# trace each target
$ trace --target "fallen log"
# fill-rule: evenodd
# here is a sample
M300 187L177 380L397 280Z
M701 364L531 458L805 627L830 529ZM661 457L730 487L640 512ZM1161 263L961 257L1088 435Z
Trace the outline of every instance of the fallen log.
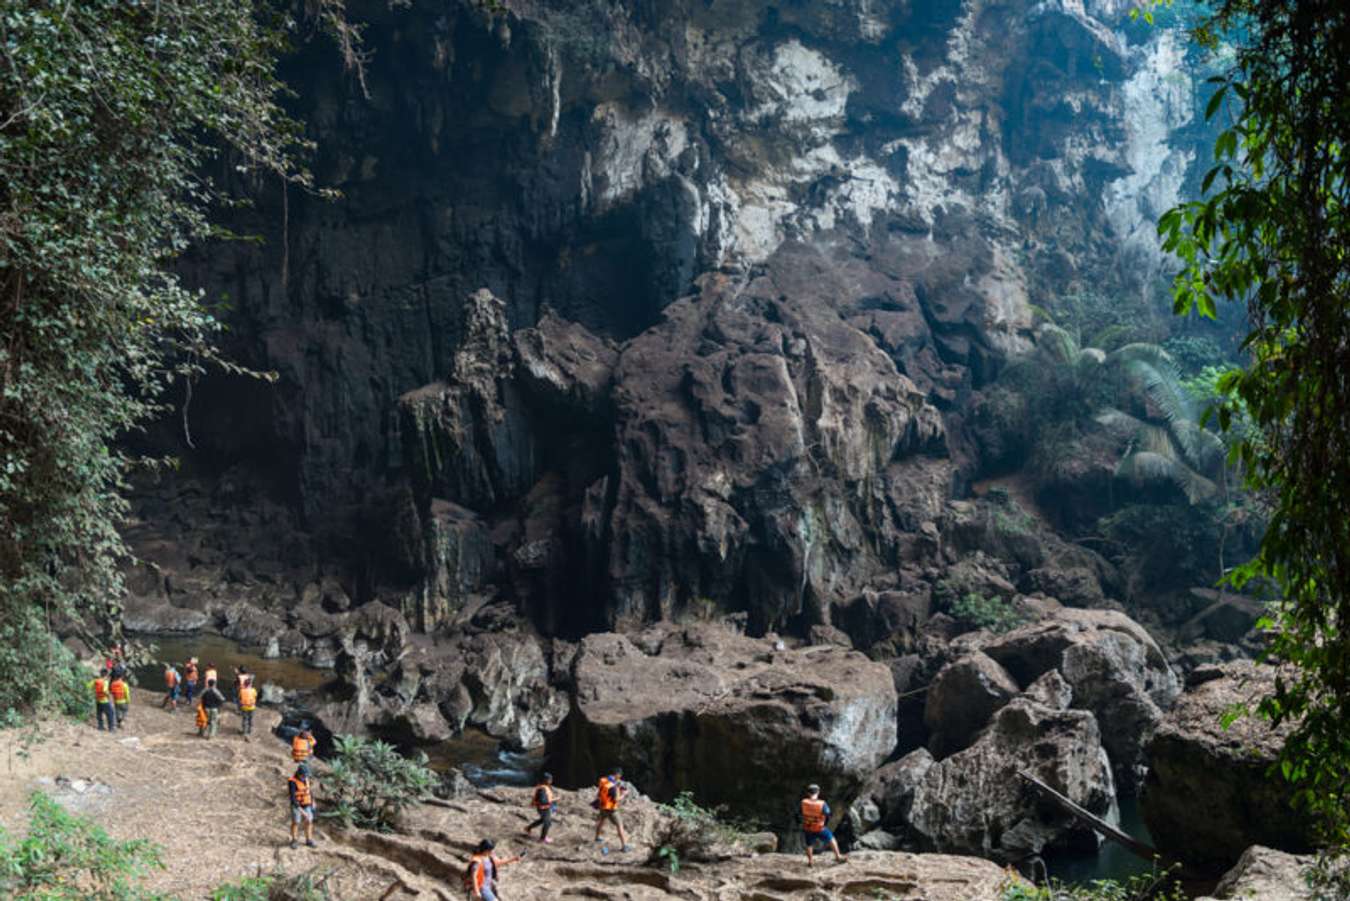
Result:
M1146 843L1134 838L1091 813L1045 783L1030 774L1019 771L1018 776L1031 785L1047 798L1103 836L1121 845L1143 859L1151 863L1164 862L1163 855Z

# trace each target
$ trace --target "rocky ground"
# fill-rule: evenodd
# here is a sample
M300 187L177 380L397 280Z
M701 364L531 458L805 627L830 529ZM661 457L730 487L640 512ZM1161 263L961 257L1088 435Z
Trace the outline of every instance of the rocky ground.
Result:
M25 800L34 789L49 792L71 811L87 815L119 839L147 838L163 846L166 869L150 875L150 886L184 899L201 898L218 883L261 872L330 871L329 885L339 899L405 898L460 899L459 876L470 849L481 837L493 837L504 854L528 850L527 859L505 870L504 895L512 899L548 899L573 896L606 899L704 899L708 901L869 898L878 897L916 901L995 901L1007 876L994 864L973 858L882 852L858 852L844 865L822 865L808 870L802 857L729 848L727 860L684 867L677 876L643 864L651 851L650 838L662 814L645 797L634 800L627 814L636 850L626 855L594 845L588 795L563 791L552 845L525 840L521 830L530 817L526 788L472 791L436 805L422 805L409 815L402 833L385 835L320 826L318 848L288 849L285 779L291 768L286 746L268 733L278 715L261 710L251 744L236 734L237 720L227 714L220 737L210 742L196 738L189 713L160 711L148 693L135 699L127 730L113 735L95 731L90 724L52 723L43 727L44 740L26 757L19 753L17 732L0 734L0 751L8 760L5 780L0 785L0 822L11 831L23 830ZM316 794L324 796L321 764Z

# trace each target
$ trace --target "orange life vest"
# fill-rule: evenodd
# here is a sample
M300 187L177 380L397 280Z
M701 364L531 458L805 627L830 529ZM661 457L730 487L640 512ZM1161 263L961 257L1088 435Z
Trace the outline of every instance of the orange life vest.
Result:
M598 786L599 798L599 809L603 811L616 810L620 804L614 792L611 792L611 788L617 788L616 784L612 783L608 777L602 777L599 781Z
M96 702L102 703L107 701L109 697L109 689L108 680L103 678L95 678L92 683Z
M301 762L307 759L313 752L315 743L313 739L298 734L293 738L292 747L292 757L294 762Z
M244 711L251 711L256 708L257 690L249 686L239 689L239 701L240 709Z
M472 891L481 891L487 882L487 863L492 862L494 876L500 865L499 861L491 855L485 853L472 855L469 866L469 872L465 887Z
M200 701L196 704L196 725L198 729L204 729L208 724L208 717L204 707Z
M164 674L166 686L168 689L172 689L177 685L179 678L177 671L173 669L167 669Z
M826 818L824 812L825 804L824 800L806 798L802 800L801 805L802 822L804 831L814 833L822 831L826 824Z
M307 807L313 803L309 782L293 776L287 780L295 786L295 802L298 806Z
M198 669L196 665L190 663L185 665L184 670L186 681L193 682L197 681L198 675Z
M550 809L553 805L555 798L554 790L549 784L542 783L537 785L532 800L533 806L539 810ZM544 798L541 802L541 792Z
M120 703L126 703L128 700L128 685L121 679L112 680L110 687L110 691L115 702Z

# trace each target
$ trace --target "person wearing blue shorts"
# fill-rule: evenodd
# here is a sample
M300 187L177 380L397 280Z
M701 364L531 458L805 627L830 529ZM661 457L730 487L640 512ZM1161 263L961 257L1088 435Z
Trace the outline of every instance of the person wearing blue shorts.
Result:
M831 813L828 803L819 798L820 789L818 785L813 784L807 787L807 796L801 800L802 825L808 866L813 866L815 847L827 844L835 856L836 863L844 863L848 859L841 854L836 838L826 824Z

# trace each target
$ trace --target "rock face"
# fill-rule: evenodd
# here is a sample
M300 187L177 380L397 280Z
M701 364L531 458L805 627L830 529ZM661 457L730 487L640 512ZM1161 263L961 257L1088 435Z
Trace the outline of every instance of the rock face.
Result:
M1051 604L1042 607L1043 618L983 645L981 650L1004 667L1025 688L1048 672L1057 671L1072 691L1071 707L1089 711L1097 718L1104 747L1110 757L1119 784L1123 791L1134 791L1141 782L1145 761L1144 750L1167 709L1180 693L1180 683L1155 641L1143 628L1123 614L1112 611L1070 609Z
M1131 290L1157 267L1150 223L1177 195L1191 152L1171 135L1190 118L1190 94L1170 32L1124 39L1122 3L846 0L825 4L679 0L659 5L455 0L432 8L359 2L351 9L373 50L363 96L316 51L288 64L300 114L318 140L317 179L344 192L332 205L263 187L241 229L267 240L205 252L186 268L209 293L231 296L234 354L280 377L275 387L213 377L198 387L194 439L213 467L245 466L288 506L287 540L249 549L276 559L275 584L336 576L356 602L378 599L401 610L417 630L437 631L480 602L510 595L544 632L571 636L648 621L704 599L748 615L753 632L828 624L836 601L896 591L938 563L941 505L970 475L966 404L1007 353L1027 346L1034 304L1081 290ZM1036 576L1042 591L1096 598L1091 572L1054 567ZM848 634L878 639L865 617ZM275 539L277 522L248 524Z
M1312 857L1295 855L1254 844L1244 852L1234 867L1220 880L1213 897L1201 898L1196 901L1237 901L1241 899L1260 899L1264 901L1309 901L1314 897L1303 874L1312 862Z
M1010 862L1051 849L1096 848L1097 838L1059 810L1034 801L1017 773L1024 769L1098 816L1107 817L1115 810L1115 786L1096 720L1086 711L1054 709L1020 697L998 711L988 728L972 746L927 768L914 791L907 826L926 848L952 853L970 853Z
M595 634L582 640L572 666L572 702L566 719L545 745L550 765L562 785L589 785L609 766L623 765L626 779L654 797L666 798L691 789L702 804L731 804L734 809L784 831L796 826L796 803L807 783L817 782L842 811L859 787L896 744L895 694L888 669L853 652L829 645L776 652L772 641L744 638L719 625L686 626L656 626L635 635Z
M1006 670L984 653L976 651L957 660L941 669L928 689L925 719L931 734L929 745L934 755L941 758L968 747L996 712L1019 693L1019 687Z
M1273 688L1273 669L1244 662L1215 667L1217 675L1187 691L1164 719L1148 748L1150 768L1142 799L1141 813L1160 849L1201 864L1229 866L1253 843L1288 851L1307 851L1310 839L1308 818L1293 810L1289 786L1267 772L1281 748L1285 734L1271 730L1265 721L1242 717L1225 731L1220 721L1235 705L1248 703Z

